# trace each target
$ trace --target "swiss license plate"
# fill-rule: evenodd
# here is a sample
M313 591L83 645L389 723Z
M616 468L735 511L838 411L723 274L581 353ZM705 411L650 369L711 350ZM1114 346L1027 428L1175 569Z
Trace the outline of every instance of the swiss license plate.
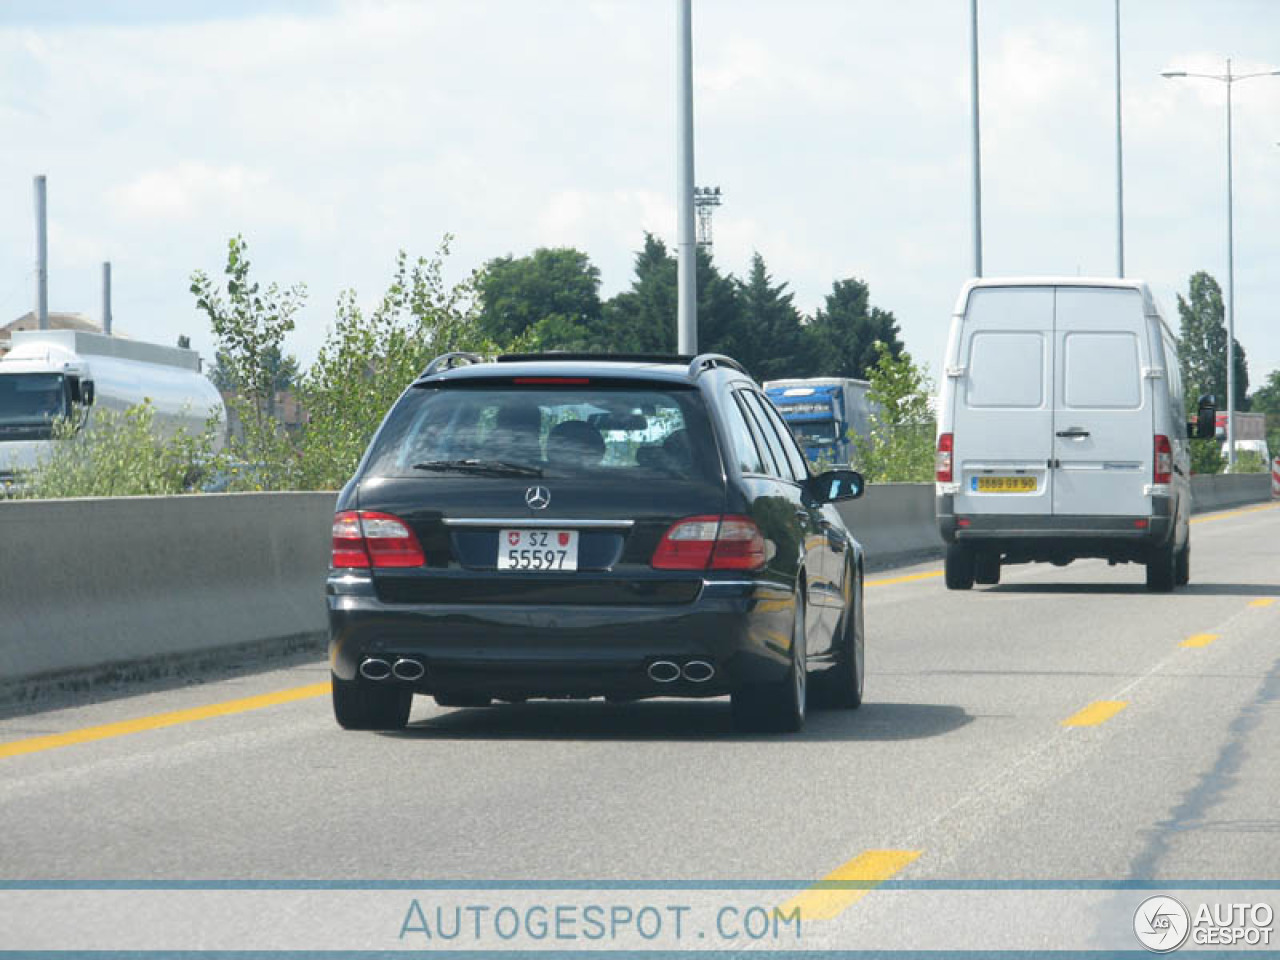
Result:
M1033 476L982 476L973 478L973 488L976 492L989 493L1012 493L1035 492L1037 488L1037 478Z
M501 529L499 535L497 569L513 571L575 571L578 564L578 531L545 529Z

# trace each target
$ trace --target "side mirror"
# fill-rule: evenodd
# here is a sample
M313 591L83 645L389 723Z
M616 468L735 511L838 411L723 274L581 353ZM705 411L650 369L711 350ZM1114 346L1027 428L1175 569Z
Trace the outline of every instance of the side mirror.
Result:
M1215 437L1216 423L1216 401L1214 396L1206 394L1199 397L1195 424L1187 424L1187 434L1190 439L1209 439Z
M80 401L83 406L93 406L96 394L94 381L90 380L82 380L80 386L80 391L81 397Z
M861 474L856 471L845 469L827 470L810 480L810 489L816 499L824 503L851 500L860 497L864 491L865 481Z

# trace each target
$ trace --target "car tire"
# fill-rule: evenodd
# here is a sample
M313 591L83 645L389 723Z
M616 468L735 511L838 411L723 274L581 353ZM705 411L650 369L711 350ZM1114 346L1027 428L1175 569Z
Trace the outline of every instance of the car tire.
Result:
M991 552L982 552L975 554L973 564L974 573L973 578L975 583L983 585L995 585L1000 582L1001 570L1001 557L999 553Z
M1174 589L1177 578L1177 552L1172 545L1154 549L1146 564L1146 586L1150 592L1169 592Z
M1175 582L1176 586L1185 586L1189 583L1190 575L1190 544L1189 539L1178 553L1176 561Z
M449 708L486 707L491 705L492 698L484 694L439 692L432 696L438 706Z
M856 709L862 704L865 679L865 630L863 592L863 578L859 572L856 580L852 599L841 622L836 644L836 664L823 673L811 678L810 694L815 706L842 709Z
M332 701L335 718L340 727L350 730L403 730L407 724L412 704L413 692L411 688L393 684L380 685L360 680L345 680L333 675L332 680Z
M944 565L945 583L947 588L951 590L968 590L973 587L975 575L975 562L973 552L966 546L956 543L951 543L947 547Z
M785 678L775 683L743 687L731 693L731 705L734 727L742 732L792 733L800 731L804 727L807 699L807 659L804 641L805 611L802 591L796 595L790 663Z

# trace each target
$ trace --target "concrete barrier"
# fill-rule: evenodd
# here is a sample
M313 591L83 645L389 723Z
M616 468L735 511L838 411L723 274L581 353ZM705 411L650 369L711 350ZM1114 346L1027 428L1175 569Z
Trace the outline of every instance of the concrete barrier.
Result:
M0 511L0 700L24 699L52 687L80 686L103 680L162 674L219 652L283 652L292 647L321 644L327 627L323 594L335 493L277 493L1 502Z
M255 653L278 654L294 649L322 649L327 629L324 597L334 493L274 493L41 501L2 501L0 509L0 702L31 698L51 689L85 686L103 680L156 676L229 657ZM934 520L933 484L871 484L862 499L839 505L839 511L867 552L869 570L940 555L943 545ZM1270 499L1270 476L1265 474L1193 477L1196 513Z
M933 483L889 483L869 485L861 498L837 505L839 512L853 534L865 548L868 569L874 570L942 554L944 547L935 518L934 487Z
M1269 500L1271 493L1271 478L1267 472L1249 474L1196 475L1191 478L1193 499L1193 512L1198 513Z

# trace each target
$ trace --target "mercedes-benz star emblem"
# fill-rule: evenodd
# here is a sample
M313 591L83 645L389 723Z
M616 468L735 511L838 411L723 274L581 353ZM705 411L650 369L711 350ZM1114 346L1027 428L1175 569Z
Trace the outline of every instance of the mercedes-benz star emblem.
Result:
M533 510L539 510L546 509L550 502L550 492L546 487L540 486L535 486L527 489L525 496L525 500L528 507Z

